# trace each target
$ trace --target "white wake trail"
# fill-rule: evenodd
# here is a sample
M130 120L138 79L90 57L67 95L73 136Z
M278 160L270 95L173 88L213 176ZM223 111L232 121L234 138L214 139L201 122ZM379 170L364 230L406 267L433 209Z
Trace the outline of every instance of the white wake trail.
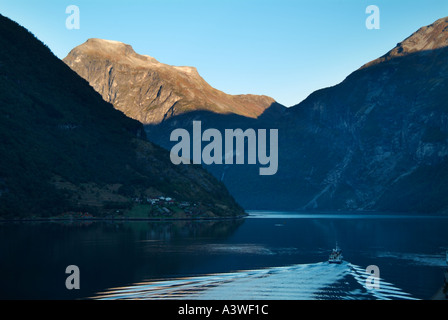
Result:
M231 273L214 274L161 281L152 281L140 283L129 287L116 288L99 294L93 299L171 299L240 300L264 299L275 300L305 300L316 299L315 294L327 286L338 281L349 273L349 269L346 263L339 265L331 265L323 262L314 264L302 264L283 267L277 267L253 270L248 270Z
M149 281L140 283L127 287L114 288L98 294L94 299L177 299L200 300L305 300L328 299L415 299L408 294L397 288L392 284L381 279L379 290L369 290L366 286L366 280L369 275L361 267L345 262L341 264L330 264L326 262L309 264L299 264L282 267L276 267L252 270L246 270L230 273L220 273L158 281ZM353 288L353 284L361 285L361 287ZM353 283L350 288L350 279L355 279Z

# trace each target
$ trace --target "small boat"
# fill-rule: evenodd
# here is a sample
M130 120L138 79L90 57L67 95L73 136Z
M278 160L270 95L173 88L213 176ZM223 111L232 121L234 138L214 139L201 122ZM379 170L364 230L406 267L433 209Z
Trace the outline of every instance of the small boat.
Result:
M339 248L337 244L336 243L336 248L331 251L328 261L331 264L341 264L342 262L342 258L343 258L341 249Z

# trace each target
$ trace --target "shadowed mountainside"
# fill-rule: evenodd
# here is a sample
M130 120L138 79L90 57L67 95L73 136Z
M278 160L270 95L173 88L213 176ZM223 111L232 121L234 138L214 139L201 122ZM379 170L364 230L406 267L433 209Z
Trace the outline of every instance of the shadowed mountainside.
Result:
M229 216L241 214L242 210L229 194L224 186L199 166L176 166L172 165L167 151L147 141L142 124L127 117L108 103L83 80L28 31L14 22L0 15L0 157L0 217L52 216L67 211L88 211L96 215L103 215L133 209L135 197L171 196L179 200L197 203L202 216Z
M301 196L299 203L305 208L323 208L349 210L374 210L416 212L442 212L448 210L448 189L445 182L448 178L448 19L443 18L428 26L420 29L382 57L369 63L350 75L339 85L315 92L304 101L286 112L285 127L286 145L297 144L296 154L289 154L289 159L297 164L297 176L303 177L304 184L298 190L307 190L308 197ZM300 141L293 139L294 134L301 137Z

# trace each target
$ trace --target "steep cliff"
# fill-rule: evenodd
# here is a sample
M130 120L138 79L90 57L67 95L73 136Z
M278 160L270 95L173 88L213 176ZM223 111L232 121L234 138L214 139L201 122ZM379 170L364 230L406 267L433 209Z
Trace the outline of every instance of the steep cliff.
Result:
M339 85L315 92L303 102L287 111L288 120L284 122L287 128L287 144L293 144L297 140L290 137L295 134L301 137L296 153L287 158L298 163L299 176L309 181L300 190L315 190L306 197L301 197L300 205L305 208L342 209L433 212L444 211L448 208L448 189L445 182L448 178L448 18L443 18L428 26L420 29L382 57L369 63L350 75Z

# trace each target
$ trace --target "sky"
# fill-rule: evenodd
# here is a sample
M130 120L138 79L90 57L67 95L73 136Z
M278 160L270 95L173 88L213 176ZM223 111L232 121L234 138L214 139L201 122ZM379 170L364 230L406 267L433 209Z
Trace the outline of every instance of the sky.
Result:
M24 26L49 47L58 58L64 58L73 48L91 38L98 38L120 41L131 45L137 53L151 56L163 63L180 66L195 66L202 77L215 88L230 94L261 94L270 96L288 107L297 104L314 91L326 87L335 85L364 64L383 55L419 28L448 15L448 0L286 0L129 0L125 1L107 0L0 0L0 13ZM66 20L71 15L66 13L66 7L76 5L79 9L79 29L67 29ZM365 11L369 5L376 5L379 10L379 29L367 29L366 20L371 15Z

